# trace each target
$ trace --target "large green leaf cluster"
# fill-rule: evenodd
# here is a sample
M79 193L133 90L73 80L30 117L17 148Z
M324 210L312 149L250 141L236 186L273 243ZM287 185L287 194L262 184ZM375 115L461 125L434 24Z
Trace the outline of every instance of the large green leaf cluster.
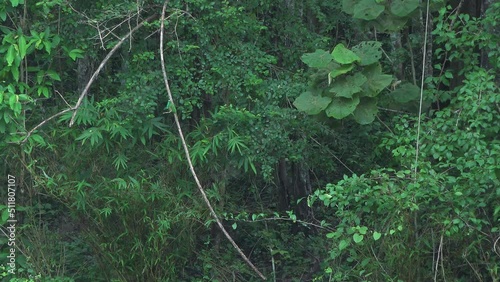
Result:
M374 27L381 31L397 31L403 28L412 15L417 12L421 4L419 0L395 0L391 1L381 0L342 0L342 10L346 13L353 16L356 19L361 20L363 24Z
M350 50L342 44L338 44L331 53L321 50L303 55L302 59L309 67L318 69L320 73L327 73L323 80L329 80L327 85L314 82L309 91L302 93L294 102L294 106L310 115L315 115L324 111L328 117L332 117L336 119L342 119L352 115L359 124L369 124L374 120L378 110L376 97L394 80L391 75L383 74L379 62L382 52L380 42L369 41L361 43Z

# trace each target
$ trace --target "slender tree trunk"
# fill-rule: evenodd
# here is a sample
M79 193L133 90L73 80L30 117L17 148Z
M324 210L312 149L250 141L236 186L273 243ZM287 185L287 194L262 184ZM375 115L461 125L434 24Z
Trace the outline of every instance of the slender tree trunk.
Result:
M290 163L285 159L281 159L278 164L278 170L279 194L279 203L281 212L292 210L297 217L297 218L308 222L314 218L311 208L307 204L307 198L312 192L312 188L309 171L304 162L294 162ZM299 230L294 228L295 232Z

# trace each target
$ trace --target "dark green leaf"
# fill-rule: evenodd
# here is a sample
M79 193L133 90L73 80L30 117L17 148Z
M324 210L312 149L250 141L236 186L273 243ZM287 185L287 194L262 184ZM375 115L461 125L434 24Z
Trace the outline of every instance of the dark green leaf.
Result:
M3 211L2 212L1 220L0 224L4 224L9 218L9 214L10 216L9 210L5 207Z
M359 2L356 6L355 4L353 17L358 19L367 20L373 20L377 18L385 9L385 6L378 4L373 0L363 0Z
M323 110L329 105L332 100L331 98L318 95L317 96L313 95L310 91L308 91L301 94L293 103L295 107L299 110L311 115L319 114Z
M343 11L348 14L351 15L354 13L354 7L358 2L359 4L359 0L343 0L342 3L342 11Z
M395 32L401 30L405 25L408 20L408 18L404 17L405 18L398 17L392 14L387 11L384 11L384 13L374 21L371 23L378 31L385 32Z
M329 91L335 93L335 96L339 97L350 98L356 93L361 92L363 89L360 87L368 80L364 75L360 73L355 74L350 76L344 77L337 79L332 83L332 87Z
M326 108L325 112L327 116L332 117L337 119L341 119L346 117L353 113L360 101L359 97L356 95L351 98L348 98L336 97L332 99L332 103Z
M407 16L418 8L420 4L419 2L421 1L418 0L393 0L390 7L391 13L399 17L405 17Z
M1 10L0 13L0 18L3 22L4 21L7 19L7 12L6 14L5 10Z
M382 51L381 49L382 43L375 41L363 41L363 42L357 45L352 48L352 51L356 53L361 59L360 65L364 66L373 64L378 62L380 59L382 55Z
M363 125L372 123L374 120L378 111L377 105L376 103L376 99L364 97L365 98L361 98L361 101L356 108L353 114L354 114L354 118L359 124L363 124Z
M382 73L380 64L375 64L368 66L363 70L363 74L366 76L367 80L364 96L374 97L380 93L383 89L390 85L393 79L391 75L387 75Z
M326 51L318 49L313 53L308 53L304 54L301 58L302 61L310 67L317 68L324 68L328 66L332 59L331 55Z
M391 91L391 96L392 96L394 100L400 103L405 103L418 100L420 96L420 88L410 83L402 83L399 88L392 92Z

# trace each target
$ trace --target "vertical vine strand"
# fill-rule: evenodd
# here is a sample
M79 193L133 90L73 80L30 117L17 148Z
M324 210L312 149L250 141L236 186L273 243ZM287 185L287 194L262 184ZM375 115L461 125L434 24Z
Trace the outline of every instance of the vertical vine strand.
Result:
M425 70L427 50L428 27L429 23L430 4L430 0L427 0L426 18L425 23L424 41L423 48L422 71L420 93L419 110L417 128L416 146L415 159L414 178L417 179L418 168L419 150L420 142L421 121L423 102L423 96L425 77Z

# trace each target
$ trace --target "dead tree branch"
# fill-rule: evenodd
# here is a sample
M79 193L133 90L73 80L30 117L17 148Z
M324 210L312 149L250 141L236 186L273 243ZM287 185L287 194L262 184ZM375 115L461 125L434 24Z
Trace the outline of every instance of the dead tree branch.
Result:
M111 57L119 48L135 31L141 27L147 22L152 19L156 15L152 15L133 28L130 32L121 39L120 40L107 55L103 60L86 85L79 98L76 104L72 109L74 111L69 124L70 128L74 124L75 118L78 110L84 98L87 94L89 89L92 84L96 79L100 72Z
M221 221L217 215L210 202L200 182L193 165L191 159L190 153L186 143L177 112L176 111L175 105L172 94L170 88L166 71L165 62L163 52L163 46L164 26L165 14L166 6L168 1L166 1L163 6L161 18L160 37L160 54L162 70L165 85L168 95L169 100L174 110L172 111L173 113L176 125L184 150L187 161L192 175L196 183L198 189L202 196L205 203L209 209L211 215L214 219L218 226L225 236L237 251L242 258L254 271L256 273L264 280L266 280L266 278L253 264L247 257L235 242L226 230Z

